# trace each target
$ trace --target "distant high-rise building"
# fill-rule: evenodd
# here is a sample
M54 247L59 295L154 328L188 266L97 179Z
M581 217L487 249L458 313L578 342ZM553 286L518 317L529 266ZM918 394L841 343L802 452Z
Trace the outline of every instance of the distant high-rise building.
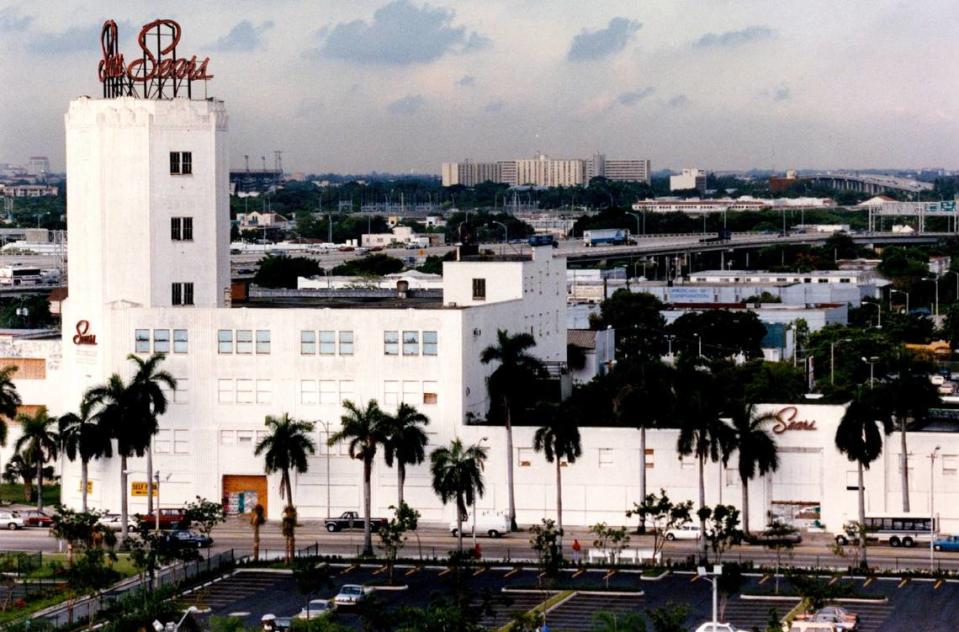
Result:
M599 176L618 181L649 182L651 168L649 160L607 160L604 154L597 153L588 159L553 159L541 154L533 158L499 161L494 163L454 162L442 163L442 186L452 186L456 185L473 186L486 180L513 186L528 185L549 187L560 186L578 186L587 184L591 178Z
M35 156L29 158L28 166L27 168L29 175L41 178L45 177L49 172L49 159L44 156Z
M670 176L670 191L691 190L698 190L701 194L705 194L706 186L706 172L701 169L684 169L680 175L674 175Z
M468 160L461 163L442 163L442 178L443 186L452 186L456 185L471 186L488 181L497 182L501 181L500 163L475 163Z

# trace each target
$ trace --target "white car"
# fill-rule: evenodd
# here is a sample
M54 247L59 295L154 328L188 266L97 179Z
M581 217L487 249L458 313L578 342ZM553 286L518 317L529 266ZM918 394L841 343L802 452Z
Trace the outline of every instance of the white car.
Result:
M298 619L310 619L328 616L335 608L335 604L328 599L315 599L310 601L307 605L296 617Z
M116 531L121 530L122 526L120 514L114 514L106 514L100 517L97 521L99 525Z
M0 511L0 528L6 528L10 530L15 530L24 528L25 525L23 519L16 512Z
M341 587L339 592L334 598L334 604L337 606L351 606L355 605L366 598L370 590L364 586L352 584L346 584Z
M480 513L476 518L475 530L477 535L486 535L493 538L497 538L510 531L510 523L507 515L496 513ZM473 524L472 519L468 518L463 521L462 525L464 536L472 535L473 530ZM449 526L450 532L454 537L457 535L457 525L456 521L452 521Z
M674 529L670 529L666 531L665 538L667 541L682 540L698 540L701 536L701 529L699 524L694 523L690 523Z
M698 627L695 632L746 632L746 631L735 627L730 624L724 623L718 623L714 626L712 622L706 622Z

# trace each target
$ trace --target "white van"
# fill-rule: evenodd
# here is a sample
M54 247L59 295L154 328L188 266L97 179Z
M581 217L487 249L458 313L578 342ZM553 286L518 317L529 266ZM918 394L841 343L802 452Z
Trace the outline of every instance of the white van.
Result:
M490 537L497 538L510 531L510 523L508 518L505 514L483 512L478 515L475 526L477 535L486 535ZM463 522L464 536L472 535L473 522L467 517ZM453 536L457 536L457 524L455 520L450 523L450 532Z

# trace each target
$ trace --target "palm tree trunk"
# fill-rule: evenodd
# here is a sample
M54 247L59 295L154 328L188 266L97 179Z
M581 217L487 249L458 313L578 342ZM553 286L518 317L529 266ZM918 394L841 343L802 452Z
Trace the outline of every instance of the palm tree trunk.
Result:
M128 507L127 484L127 456L122 454L120 462L121 470L120 476L121 492L120 500L121 512L121 541L125 543L128 537Z
M404 488L406 475L405 468L405 464L402 459L397 458L397 465L398 487L398 501L397 508L401 508L404 503Z
M457 505L456 509L457 513L457 538L458 550L461 555L463 552L463 515L465 510L461 491L457 493ZM475 524L475 515L474 517L474 526Z
M363 556L373 556L372 536L371 527L371 480L372 460L367 457L364 461L364 542Z
M558 539L560 550L562 550L563 520L562 491L561 460L557 454L556 456L556 478L557 494L556 498L557 508L557 524L559 532Z
M742 494L742 505L743 527L744 534L747 538L750 536L749 515L749 499L748 488L749 480L741 474Z
M82 506L82 510L85 514L88 509L88 460L84 459L83 458L81 468L81 486ZM61 488L63 484L61 478Z
M507 446L507 470L508 492L508 515L510 522L510 529L513 531L517 530L516 514L514 492L513 441L511 419L511 413L508 399L504 398L504 411Z
M293 499L291 482L291 478L288 470L284 468L283 473L283 483L285 488L287 505L294 506Z
M260 539L260 527L258 524L254 524L253 531L254 529L253 540L253 561L259 561Z
M698 457L699 497L699 514L701 531L700 536L700 553L701 561L705 562L707 558L706 525L705 518L701 511L705 508L705 485L704 478L705 454Z
M864 468L861 460L858 464L858 499L860 554L861 565L864 569L868 566L866 548L865 513L864 478Z
M640 427L640 460L639 464L640 470L639 476L640 496L640 504L645 500L647 484L646 483L646 431L645 427ZM645 519L645 515L641 513L640 518L639 533L644 534L646 530Z
M37 504L37 510L43 510L43 499L42 495L43 491L43 465L44 463L42 450L37 449L37 482L38 480L37 489L38 493Z
M909 485L908 462L907 438L906 429L906 419L904 416L901 420L896 420L900 425L901 456L900 459L901 474L902 494L902 509L904 513L910 513L910 507Z
M154 504L153 500L154 488L154 477L152 453L152 437L150 443L147 447L146 454L147 488L147 517L151 516L153 513L153 508Z

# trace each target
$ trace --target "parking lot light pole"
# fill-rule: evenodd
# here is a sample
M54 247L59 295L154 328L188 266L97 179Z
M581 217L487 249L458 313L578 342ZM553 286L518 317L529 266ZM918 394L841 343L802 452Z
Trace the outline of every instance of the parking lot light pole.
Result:
M705 566L697 566L697 574L699 578L709 581L712 585L712 623L711 630L715 632L718 628L718 579L722 572L722 564L715 564L711 573L708 572Z
M929 550L930 558L930 573L934 573L935 565L934 553L935 549L935 536L936 532L935 523L934 500L934 484L935 462L938 454L941 448L940 446L936 446L929 456L930 460L930 546Z

